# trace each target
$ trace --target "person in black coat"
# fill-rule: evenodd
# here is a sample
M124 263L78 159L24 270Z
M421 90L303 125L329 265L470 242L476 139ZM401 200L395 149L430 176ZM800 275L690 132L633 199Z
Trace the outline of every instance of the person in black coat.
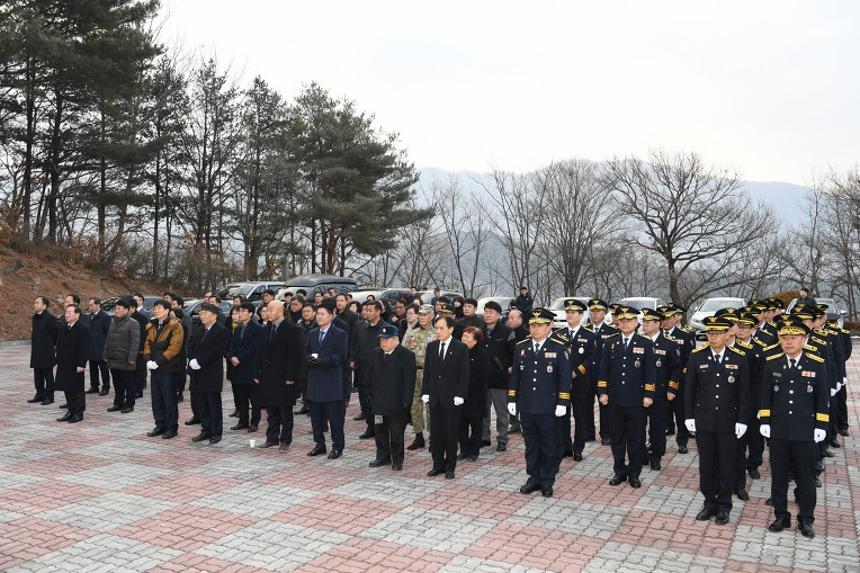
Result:
M87 393L92 394L97 393L102 396L108 395L110 386L110 377L108 365L103 356L104 348L111 322L111 317L101 310L101 298L95 297L89 299L89 312L88 322L90 333L90 352L89 356L90 374L90 387Z
M66 307L64 315L65 323L58 333L57 344L57 371L55 385L55 390L64 391L67 405L67 413L56 421L74 423L82 421L85 408L84 374L87 361L90 354L90 330L80 323L81 311L77 305L71 305Z
M261 415L257 386L254 382L256 352L258 348L262 327L254 320L255 312L253 304L244 302L239 307L238 317L239 325L232 333L231 340L226 356L227 360L232 366L231 381L237 401L238 413L238 423L229 429L233 430L247 429L249 433L256 431L260 421Z
M292 409L296 402L300 370L304 356L301 329L295 324L285 319L283 302L271 301L268 305L268 323L262 333L256 361L257 369L255 380L259 385L260 404L267 409L267 440L261 447L267 448L281 444L280 448L286 450L292 441L292 435L294 415Z
M357 388L361 413L354 419L366 421L366 431L359 436L360 439L368 439L374 437L374 425L368 389L369 384L368 379L369 366L374 351L378 346L378 334L387 323L382 319L383 307L381 301L368 301L363 307L366 317L366 321L358 326L355 338L355 384Z
M472 462L477 461L481 443L482 421L488 414L486 402L487 388L488 354L483 342L484 338L483 332L479 328L472 326L467 326L463 333L462 342L468 347L469 363L469 382L461 419L459 435L460 453L457 459L465 459Z
M437 339L428 344L424 366L422 386L422 401L429 405L431 431L430 448L434 465L427 475L431 477L444 473L447 479L453 479L455 474L459 427L463 406L469 387L469 353L465 344L454 338L455 319L448 314L438 317L435 326Z
M52 404L54 400L54 375L53 368L56 363L56 352L55 347L58 334L57 318L48 311L49 301L46 296L38 296L34 302L34 314L32 318L32 328L30 366L34 372L35 396L27 402L31 403Z
M318 327L308 333L305 354L305 360L308 365L308 393L315 446L307 455L316 456L326 452L325 438L323 426L324 420L328 420L331 430L332 450L327 458L336 459L341 455L345 445L344 430L344 398L343 369L347 366L348 344L348 333L333 325L334 311L334 301L327 299L322 302L317 310L316 319Z
M146 361L143 356L144 345L146 341L146 330L149 320L148 315L137 307L137 299L133 297L129 301L131 305L131 317L139 324L140 330L140 345L134 377L135 384L136 398L143 398L143 391L146 387L146 378L147 374Z
M223 416L221 395L224 377L224 357L230 338L228 330L218 318L218 307L207 303L201 306L200 317L201 325L193 337L188 353L192 394L197 393L202 425L200 433L192 439L193 443L208 439L210 444L215 444L221 441L223 426Z
M507 408L507 387L513 355L513 345L509 345L509 339L512 335L511 330L501 322L501 306L494 301L489 301L485 306L484 312L485 328L486 335L484 341L488 355L486 407L487 413L483 420L482 435L482 444L487 445L491 443L490 425L491 421L490 408L494 409L496 417L497 451L502 452L506 451L508 440L508 427L510 420Z
M370 467L379 467L390 463L394 471L401 471L404 459L404 443L405 429L409 415L416 381L417 366L415 355L399 343L398 329L392 325L384 325L379 333L380 347L374 351L369 372L369 388L375 425L376 459L369 463Z

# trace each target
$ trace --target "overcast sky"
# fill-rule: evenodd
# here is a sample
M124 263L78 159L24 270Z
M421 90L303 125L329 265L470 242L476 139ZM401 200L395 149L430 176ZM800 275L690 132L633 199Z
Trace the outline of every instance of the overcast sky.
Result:
M844 1L632 1L628 2L388 1L163 0L163 40L188 52L213 53L249 81L258 73L289 99L314 79L337 96L349 96L364 110L375 114L380 127L397 132L416 165L482 171L494 166L521 171L573 156L600 159L662 147L669 150L697 150L712 164L737 169L747 179L810 183L812 174L855 166L860 159L860 2Z

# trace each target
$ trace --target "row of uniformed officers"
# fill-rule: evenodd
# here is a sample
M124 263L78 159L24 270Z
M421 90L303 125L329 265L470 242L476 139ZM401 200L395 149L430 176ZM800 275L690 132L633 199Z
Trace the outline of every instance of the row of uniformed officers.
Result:
M850 336L835 323L827 323L826 306L798 304L788 316L777 299L759 300L741 309L723 309L704 321L708 344L697 348L692 333L677 324L684 311L676 305L640 310L593 299L587 305L570 298L566 303L568 328L552 332L553 313L545 309L532 310L529 320L530 336L517 345L508 393L510 414L520 416L526 448L528 482L519 490L526 494L538 491L550 497L561 458L568 452L580 460L593 405L592 378L600 404L601 430L607 431L614 458L614 473L608 484L641 487L640 470L646 464L659 471L666 446L667 419L678 420L678 451L685 454L688 435L695 435L699 455L700 487L705 502L696 519L728 524L733 493L747 500L746 473L757 480L767 437L772 477L771 503L777 516L768 529L779 532L792 523L787 507L788 482L792 477L797 484L798 528L804 536L812 537L817 484L828 445L838 448L836 420L847 380L845 366L851 350ZM614 327L604 323L605 311L612 309ZM592 321L581 326L586 307ZM570 439L570 412L575 425L572 443Z

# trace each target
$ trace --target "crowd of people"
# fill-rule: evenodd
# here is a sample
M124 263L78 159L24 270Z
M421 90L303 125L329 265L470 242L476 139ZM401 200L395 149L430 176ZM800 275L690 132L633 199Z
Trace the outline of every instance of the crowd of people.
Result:
M786 497L790 479L795 480L799 531L810 538L823 460L841 445L836 436L847 435L846 364L852 348L849 334L827 318L826 308L807 296L787 314L783 301L771 297L739 309L725 308L704 320L707 344L697 345L694 332L684 325L685 309L676 304L640 310L594 298L585 303L572 298L565 301L567 327L553 330L554 312L535 307L525 287L509 310L489 301L478 316L476 299L449 300L438 292L429 305L416 299L354 301L349 293L296 291L279 300L268 290L258 307L237 295L228 316L222 315L219 297L207 292L196 320L183 311L183 299L168 291L146 313L140 293L117 301L113 318L102 309L99 297L89 298L84 316L79 295L67 295L60 318L52 316L46 296L34 299L31 360L36 392L30 403L53 404L55 391L64 391L66 412L58 421L72 423L83 421L87 394L108 395L113 381L114 397L108 412L131 413L149 381L154 428L146 436L172 440L179 432L178 406L189 383L192 417L183 424L201 428L191 441L215 444L223 440L223 380L231 382L233 431L257 432L266 410L266 437L260 448L291 449L295 415L310 415L315 445L306 455L340 458L345 448L345 416L351 397L356 393L363 430L359 439L376 439L376 456L368 465L402 471L406 452L429 447L433 463L427 475L454 479L458 461L475 462L491 441L494 420L496 452L506 451L511 433L522 432L528 479L519 492L550 497L564 458L582 461L587 441L610 445L615 463L609 485L639 488L642 468L660 472L668 436L674 435L679 454L687 454L689 439L696 439L704 507L695 518L728 524L733 496L748 500L747 477L758 479L767 443L771 470L772 532L791 526ZM406 446L407 425L415 437ZM89 363L89 389L84 383Z

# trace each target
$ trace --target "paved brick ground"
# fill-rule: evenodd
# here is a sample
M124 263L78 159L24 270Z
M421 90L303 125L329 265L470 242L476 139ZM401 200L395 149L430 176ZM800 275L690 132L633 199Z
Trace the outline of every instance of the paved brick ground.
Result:
M429 453L409 453L402 474L366 467L373 458L373 443L357 441L361 423L349 422L346 455L336 462L304 456L312 444L308 418L299 418L291 452L249 448L249 433L227 431L223 442L215 446L191 444L195 432L182 426L179 439L168 441L143 436L152 426L148 397L139 402L135 414L107 414L112 398L89 397L85 422L74 425L56 423L57 408L24 403L33 394L27 346L1 345L0 360L0 571L283 571L326 572L395 571L485 572L582 571L860 571L860 441L852 435L827 463L817 511L817 538L808 541L794 531L772 534L765 529L772 513L764 501L769 494L768 465L763 466L764 479L751 483L751 501L736 503L728 526L696 522L693 517L700 507L694 446L689 455L678 455L673 443L660 473L644 470L642 489L608 486L612 460L608 448L590 444L582 463L565 460L553 500L516 493L525 476L521 438L515 435L506 454L486 451L477 463L461 463L456 481L425 478ZM852 433L860 435L859 402L851 401ZM860 356L850 366L850 380L860 385ZM187 401L179 418L189 417Z

